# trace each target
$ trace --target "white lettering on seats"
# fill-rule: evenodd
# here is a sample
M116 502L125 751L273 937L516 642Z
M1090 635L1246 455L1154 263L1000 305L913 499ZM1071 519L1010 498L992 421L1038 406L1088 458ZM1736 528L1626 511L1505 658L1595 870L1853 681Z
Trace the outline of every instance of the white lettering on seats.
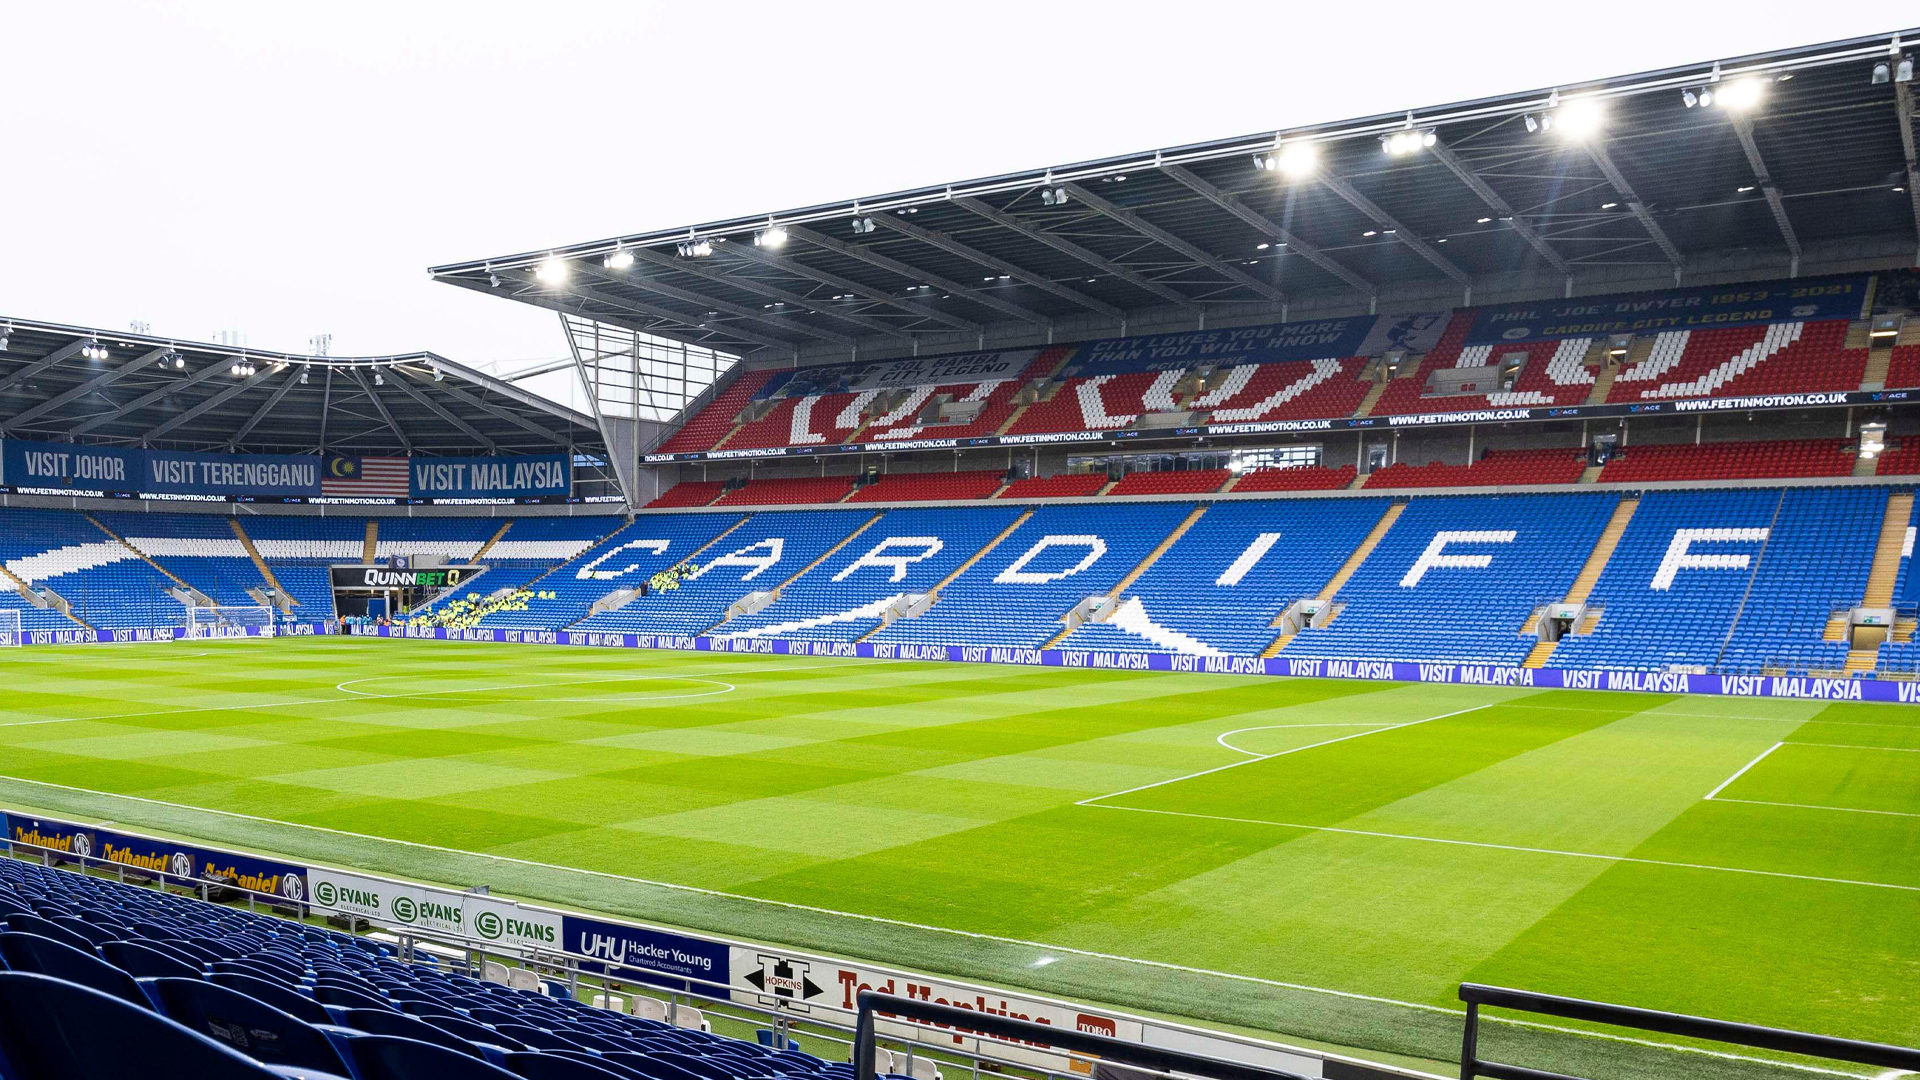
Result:
M1715 553L1695 554L1689 550L1697 542L1758 542L1767 539L1770 529L1763 527L1749 528L1709 528L1677 529L1649 587L1654 590L1670 590L1679 571L1685 569L1746 569L1752 558L1746 553Z
M1280 406L1289 402L1331 379L1341 371L1342 361L1335 359L1316 359L1309 361L1311 372L1271 393L1265 398L1249 406L1214 410L1209 419L1210 423L1257 421Z
M910 564L932 557L943 549L944 543L940 538L928 536L897 536L886 538L832 577L835 583L843 581L862 567L881 567L891 569L890 582L897 583L903 580ZM918 554L888 555L882 554L892 548L919 548Z
M617 570L603 570L597 569L616 555L624 551L641 550L657 556L665 553L670 545L670 541L662 539L641 539L627 542L611 549L577 571L576 580L611 580L632 572L641 565L637 560Z
M1085 571L1106 553L1107 545L1102 538L1092 535L1049 535L1042 538L994 578L996 584L1041 584L1062 579ZM1085 547L1086 553L1077 564L1065 570L1044 572L1028 572L1023 569L1045 550L1054 547L1075 547Z
M811 428L813 407L821 398L817 395L809 395L798 400L791 414L789 445L803 445L825 443L825 436L812 432Z
M1276 532L1263 532L1258 535L1236 559L1216 580L1216 586L1237 586L1251 570L1268 552L1282 535Z
M712 560L699 568L688 579L695 580L720 566L745 566L754 568L738 579L745 582L752 579L779 562L784 550L784 539L779 537L769 537L738 549L728 554ZM751 554L764 549L765 555Z
M1485 568L1491 564L1492 554L1447 555L1442 552L1449 544L1482 543L1512 543L1518 534L1513 530L1438 531L1400 582L1401 587L1412 587L1418 584L1428 570L1436 568Z

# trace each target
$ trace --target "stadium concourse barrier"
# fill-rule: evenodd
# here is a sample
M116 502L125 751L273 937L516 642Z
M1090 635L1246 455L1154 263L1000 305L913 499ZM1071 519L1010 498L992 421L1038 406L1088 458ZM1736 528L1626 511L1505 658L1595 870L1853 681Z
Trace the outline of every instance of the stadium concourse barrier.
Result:
M970 1064L975 1074L1012 1068L1058 1080L1083 1079L1090 1062L1063 1048L997 1036L980 1018L1005 1018L1061 1032L1096 1032L1120 1045L1179 1046L1214 1060L1240 1062L1236 1075L1339 1080L1432 1080L1423 1074L1295 1046L1110 1009L755 943L525 904L479 891L461 891L291 861L0 809L8 856L117 878L119 882L188 888L209 904L216 893L303 924L311 916L330 916L378 933L403 962L437 966L449 962L480 975L501 960L516 962L539 979L538 993L576 997L582 990L612 995L640 987L662 995L668 1024L701 1027L704 1010L728 1019L769 1025L763 1039L778 1049L800 1036L854 1049L861 999L874 990L953 1009L968 1021L933 1028L884 1023L880 1031L896 1046L886 1057L902 1080L935 1080L934 1060ZM868 1016L865 1044L871 1052L875 1030ZM865 1054L868 1077L876 1056Z
M765 638L717 638L646 634L542 630L413 628L350 627L349 634L388 638L822 657L842 657L899 661L978 663L1133 671L1154 671L1478 685L1515 688L1600 690L1715 696L1767 697L1806 700L1920 703L1920 681L1761 675L1723 675L1673 671L1531 668L1470 663L1274 657L1270 658L1060 649L808 641Z

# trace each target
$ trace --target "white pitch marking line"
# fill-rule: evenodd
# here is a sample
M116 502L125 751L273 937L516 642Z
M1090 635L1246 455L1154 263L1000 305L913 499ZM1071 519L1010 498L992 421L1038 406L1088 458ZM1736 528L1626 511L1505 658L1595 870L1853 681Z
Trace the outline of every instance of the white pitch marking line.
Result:
M470 857L658 887L670 890L943 934L1143 966L1446 1015L1461 1016L1460 1011L1434 1005L1146 959L839 910L543 862L286 821L266 817L2 775L0 780L130 801ZM1822 1075L1857 1078L1858 1074L1705 1049L1486 1014L1483 1020L1611 1041L1624 1042L1723 1059L1770 1064Z
M1794 741L1790 740L1786 745L1807 746L1859 750L1920 753L1920 748L1878 746L1858 744L1840 744Z
M1322 826L1177 811L1082 803L1097 808L1286 828L1299 830L1479 848L1584 859L1722 872L1914 892L1920 892L1920 886L1908 885L1704 864L1502 844L1326 826Z
M1265 755L1255 756L1220 766L1078 801L1074 805L1094 805L1100 801L1187 780L1237 767L1387 731L1400 729L1493 707L1496 703L1488 703L1408 722L1388 725Z
M1816 804L1808 804L1729 798L1719 798L1712 800L1717 802L1839 812L1914 818L1920 818L1920 813L1831 806Z
M1245 727L1226 732L1216 737L1216 743L1227 749L1254 757L1263 757L1267 756L1235 746L1227 741L1229 736L1251 731L1286 729L1319 728L1386 727L1395 725L1385 722L1356 722L1333 723L1280 724Z
M1712 800L1735 781L1754 767L1767 757L1786 744L1782 742L1776 742L1742 767L1707 794L1704 799Z

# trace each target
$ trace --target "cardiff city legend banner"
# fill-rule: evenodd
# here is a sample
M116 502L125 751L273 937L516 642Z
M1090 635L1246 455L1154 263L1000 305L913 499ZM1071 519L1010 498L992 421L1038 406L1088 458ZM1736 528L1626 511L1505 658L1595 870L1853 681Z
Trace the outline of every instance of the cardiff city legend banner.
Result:
M415 498L451 499L544 496L567 496L571 486L571 461L565 454L483 457L412 458L410 462L411 495Z
M1732 327L1788 320L1812 321L1860 318L1871 293L1871 275L1664 290L1591 298L1575 298L1481 308L1468 335L1466 344L1485 344L1620 334L1644 334L1715 327Z
M1099 340L1081 346L1063 374L1088 376L1208 366L1255 364L1294 360L1324 359L1380 354L1397 348L1422 353L1436 345L1451 312L1433 311L1390 316L1365 316Z

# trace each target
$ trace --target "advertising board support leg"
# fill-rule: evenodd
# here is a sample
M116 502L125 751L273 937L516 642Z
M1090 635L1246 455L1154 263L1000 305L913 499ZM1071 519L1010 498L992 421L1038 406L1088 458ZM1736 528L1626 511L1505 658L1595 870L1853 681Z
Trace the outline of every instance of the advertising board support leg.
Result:
M1463 1042L1460 1060L1462 1080L1472 1080L1476 1076L1478 1020L1478 1002L1468 1002L1466 1006L1465 1021L1463 1027Z
M875 1048L875 1032L874 1009L863 1009L859 1012L852 1051L856 1080L874 1080L875 1072L874 1052Z

